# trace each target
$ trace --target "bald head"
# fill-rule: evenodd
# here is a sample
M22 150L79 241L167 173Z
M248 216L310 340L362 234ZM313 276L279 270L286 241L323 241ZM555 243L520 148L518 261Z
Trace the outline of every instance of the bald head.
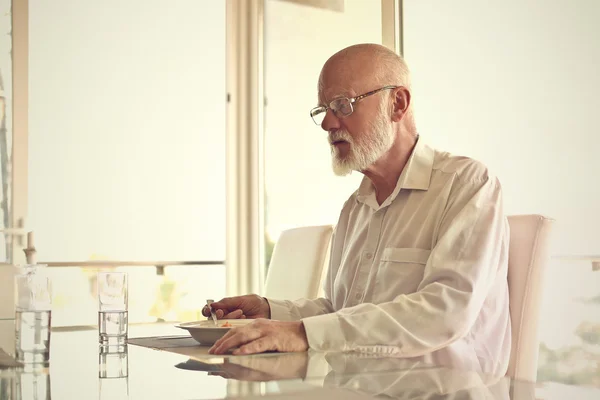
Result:
M378 86L397 85L410 88L410 78L408 68L402 57L386 47L378 44L359 44L345 48L331 56L323 66L319 80L319 95L327 88L344 86L358 91L371 90Z
M403 137L406 132L412 138L417 136L412 99L410 92L411 83L409 70L403 58L384 46L376 44L358 44L343 49L336 53L327 60L322 69L319 79L318 90L319 104L327 104L337 97L343 97L356 96L386 86L400 86L404 89L395 92L393 101L388 97L383 97L392 103L382 102L382 107L386 108L390 103L396 114L401 109L401 118L397 119L395 128ZM393 116L387 115L392 120Z

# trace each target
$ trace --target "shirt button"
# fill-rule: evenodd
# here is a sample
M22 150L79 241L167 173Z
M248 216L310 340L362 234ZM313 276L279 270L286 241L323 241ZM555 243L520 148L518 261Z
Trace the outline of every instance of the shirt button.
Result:
M361 298L361 294L359 293L358 292L355 296L356 301L357 300L360 300Z
M371 258L372 260L373 254L370 252L369 252L365 254L366 258L370 260Z

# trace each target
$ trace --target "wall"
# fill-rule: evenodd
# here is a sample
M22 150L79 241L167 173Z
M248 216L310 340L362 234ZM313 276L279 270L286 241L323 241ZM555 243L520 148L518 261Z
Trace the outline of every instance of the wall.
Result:
M598 114L600 107L600 76L597 71L600 64L600 2L593 0L560 1L546 0L487 2L476 0L447 1L441 0L404 1L404 53L413 73L413 91L417 124L423 137L437 147L482 160L500 179L504 188L506 212L510 214L541 213L556 219L552 256L579 254L600 254L600 237L597 232L600 224L600 196L598 174L600 170ZM583 301L600 293L600 273L591 271L589 262L568 262L555 259L549 264L542 314L542 341L553 348L579 344L574 332L583 319L600 321L597 305Z
M600 145L597 112L600 107L600 76L596 73L600 60L600 26L596 23L600 12L600 2L594 0L558 1L528 1L508 0L493 8L486 2L471 0L448 2L437 0L405 1L405 54L414 75L414 96L419 128L422 134L439 147L481 159L500 177L504 187L506 208L508 213L541 213L557 219L556 239L552 254L577 254L600 253L600 241L595 231L600 222L600 193L596 187L600 161L595 151Z

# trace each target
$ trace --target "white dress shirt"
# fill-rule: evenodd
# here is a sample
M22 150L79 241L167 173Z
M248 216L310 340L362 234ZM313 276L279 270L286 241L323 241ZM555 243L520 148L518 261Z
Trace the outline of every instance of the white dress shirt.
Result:
M479 161L438 151L426 145L420 137L392 194L379 206L371 181L365 176L359 188L345 203L332 238L330 263L324 287L325 297L313 300L282 301L269 299L272 320L303 320L310 348L317 350L374 352L410 358L419 357L426 362L503 375L507 368L511 344L507 277L509 229L503 210L501 185Z

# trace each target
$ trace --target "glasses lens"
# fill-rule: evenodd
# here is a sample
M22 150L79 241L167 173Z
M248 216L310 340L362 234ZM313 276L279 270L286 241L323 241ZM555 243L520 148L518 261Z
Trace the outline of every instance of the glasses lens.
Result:
M348 98L340 98L333 101L330 106L339 117L347 116L351 114L353 112L353 108Z
M311 110L310 114L315 124L320 126L322 123L326 114L326 111L324 107L318 107Z

